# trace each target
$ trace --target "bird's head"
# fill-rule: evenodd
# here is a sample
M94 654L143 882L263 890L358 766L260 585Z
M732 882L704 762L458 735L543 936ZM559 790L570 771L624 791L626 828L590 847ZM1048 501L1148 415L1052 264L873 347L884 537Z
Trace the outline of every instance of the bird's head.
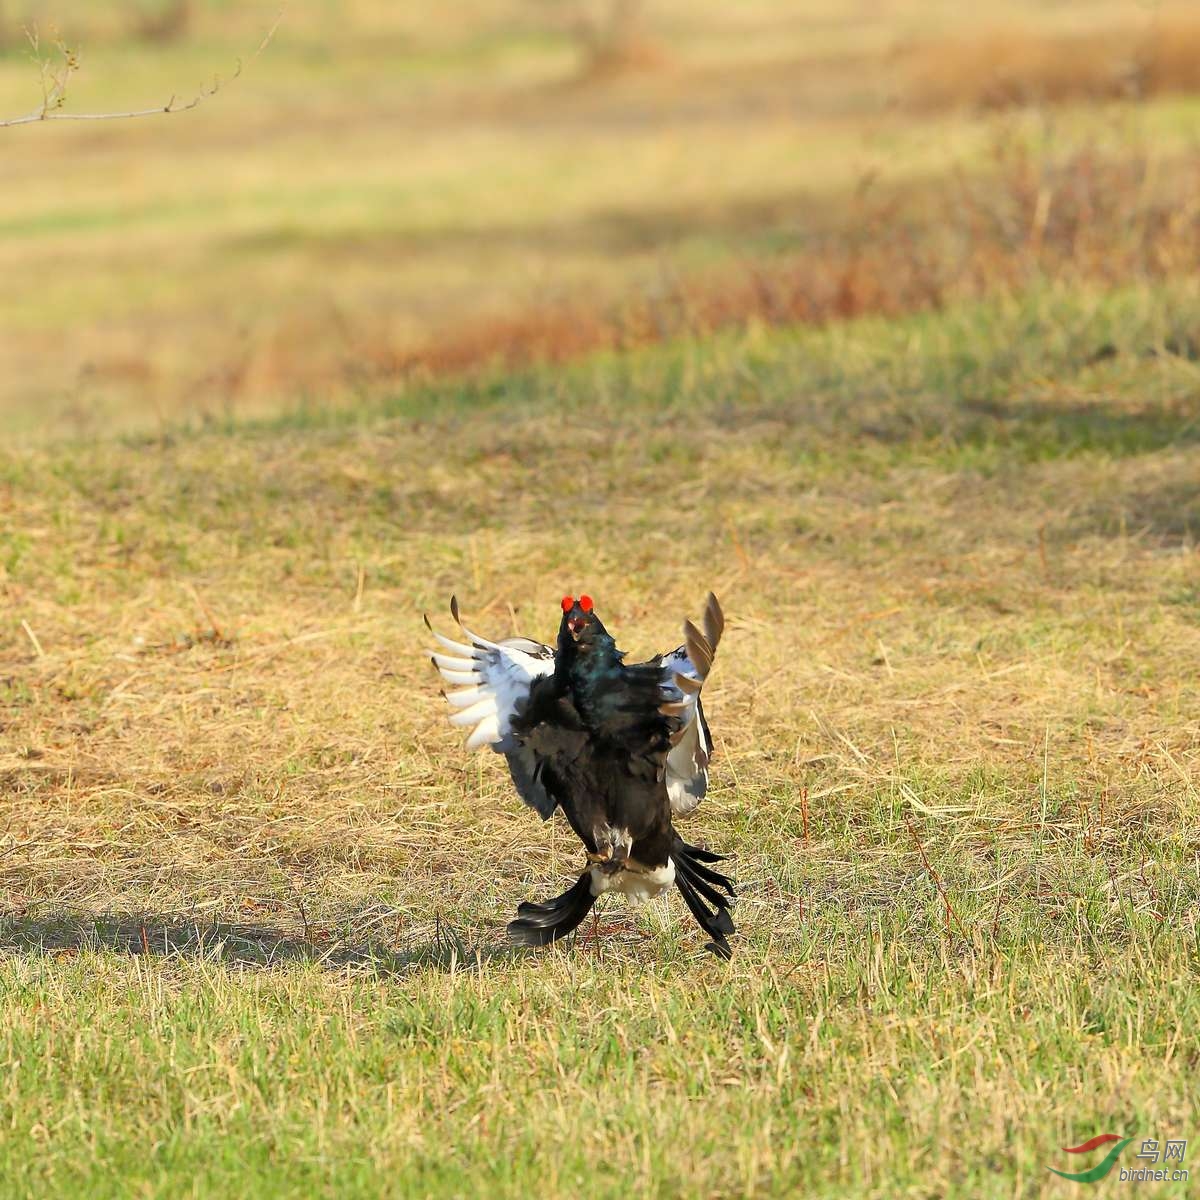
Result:
M586 650L600 638L608 635L600 620L593 610L593 602L590 596L582 595L577 598L570 596L564 596L561 602L563 615L559 633L559 642L561 646L575 646Z

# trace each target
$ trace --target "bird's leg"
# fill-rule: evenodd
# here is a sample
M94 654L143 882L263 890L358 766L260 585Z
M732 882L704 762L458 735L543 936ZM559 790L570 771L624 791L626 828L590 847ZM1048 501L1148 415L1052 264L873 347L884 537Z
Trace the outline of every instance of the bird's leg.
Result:
M598 867L601 872L607 875L612 875L626 869L628 864L627 855L623 849L617 850L610 846L603 854L587 853L587 859L589 866Z
M590 864L596 866L605 874L615 874L625 869L632 846L632 839L628 830L623 828L615 828L606 824L597 826L592 833L598 851L594 853L589 852L587 857Z

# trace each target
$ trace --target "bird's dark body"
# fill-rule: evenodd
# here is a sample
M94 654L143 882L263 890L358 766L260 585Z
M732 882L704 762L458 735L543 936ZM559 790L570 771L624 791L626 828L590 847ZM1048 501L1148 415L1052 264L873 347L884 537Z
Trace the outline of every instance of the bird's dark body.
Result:
M600 895L610 890L646 900L675 884L695 919L712 939L707 947L726 959L731 955L726 936L734 931L728 903L735 897L731 882L709 865L722 857L684 842L672 825L673 803L688 801L680 811L689 811L703 794L711 742L698 697L724 623L718 603L710 593L703 634L686 623L686 650L629 666L587 598L565 598L556 648L520 639L499 645L470 636L471 647L440 638L457 657L434 656L447 681L469 688L458 700L464 723L483 721L476 729L507 757L514 782L523 799L545 820L559 807L588 852L588 865L570 890L545 904L522 903L507 933L518 944L544 945L567 935L579 925ZM505 729L489 714L500 713L497 689L511 686L501 664L506 645L523 657L522 686L505 696Z
M667 864L673 835L662 761L670 742L662 716L655 727L644 715L641 722L630 698L638 689L625 689L622 677L594 680L557 672L539 681L532 690L528 707L513 723L514 731L540 758L540 782L559 807L590 855L623 854L644 867L656 868ZM626 695L613 710L598 693L607 688ZM655 666L651 710L657 715L658 672ZM610 835L627 833L629 842L614 847ZM643 723L643 735L630 743L627 735ZM617 665L623 674L641 670Z
M645 866L665 866L671 846L671 811L660 765L647 755L632 755L624 746L596 736L588 730L569 695L552 697L548 714L532 697L528 714L513 723L519 729L529 717L533 719L523 737L542 759L540 780L590 854L598 855L614 848L604 842L605 830L623 830L629 834L628 857ZM543 684L546 691L554 686L552 677Z

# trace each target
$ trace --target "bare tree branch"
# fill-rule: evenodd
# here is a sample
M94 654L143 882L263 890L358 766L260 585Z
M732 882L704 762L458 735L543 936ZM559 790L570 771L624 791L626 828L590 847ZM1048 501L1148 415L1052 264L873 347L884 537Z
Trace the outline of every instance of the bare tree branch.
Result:
M79 54L60 40L53 42L60 61L42 55L40 38L36 31L26 32L41 75L42 103L38 108L22 116L0 120L0 129L45 121L88 121L132 119L183 112L196 108L240 76L243 70L243 62L238 58L233 73L226 79L216 75L211 85L203 86L190 99L181 100L173 94L165 104L149 108L116 112L78 113L62 111L71 78L80 66ZM286 4L279 12L249 61L253 62L264 52L272 40L286 13Z

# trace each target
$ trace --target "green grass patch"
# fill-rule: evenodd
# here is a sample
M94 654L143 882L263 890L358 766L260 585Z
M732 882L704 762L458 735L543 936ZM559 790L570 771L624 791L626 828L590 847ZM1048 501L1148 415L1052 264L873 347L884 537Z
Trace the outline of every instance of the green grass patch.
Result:
M428 382L336 412L302 408L269 420L164 425L158 436L61 441L0 451L0 584L10 618L0 625L0 1004L1 1177L14 1195L497 1195L1029 1196L1067 1194L1047 1168L1092 1134L1185 1138L1196 1124L1200 774L1193 486L1199 470L1192 361L1167 346L1200 315L1190 288L1097 294L1051 290L936 316L689 340L551 369ZM550 636L560 593L585 587L633 655L673 645L681 618L713 586L731 619L706 699L717 741L713 788L687 833L735 856L739 933L731 965L711 960L674 900L635 914L610 903L570 947L514 954L502 936L517 901L551 896L578 864L570 830L522 812L495 756L467 758L444 720L419 615L456 593L480 630Z

